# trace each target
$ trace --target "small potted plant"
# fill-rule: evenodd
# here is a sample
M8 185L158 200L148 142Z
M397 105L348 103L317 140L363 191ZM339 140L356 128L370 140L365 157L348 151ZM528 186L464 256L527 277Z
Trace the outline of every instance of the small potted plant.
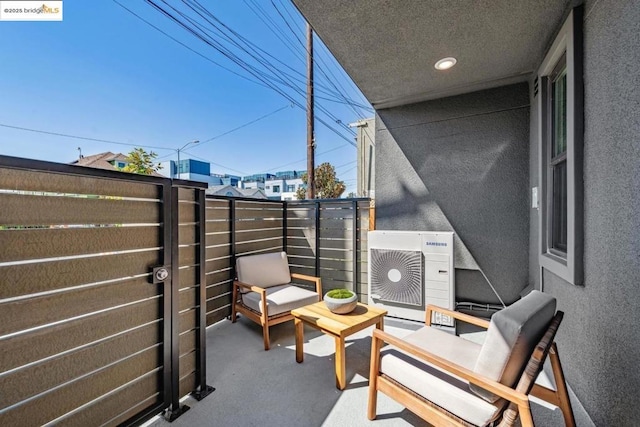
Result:
M357 305L357 296L354 292L347 289L334 289L327 292L324 296L324 301L328 309L335 314L345 314L349 313L355 309Z

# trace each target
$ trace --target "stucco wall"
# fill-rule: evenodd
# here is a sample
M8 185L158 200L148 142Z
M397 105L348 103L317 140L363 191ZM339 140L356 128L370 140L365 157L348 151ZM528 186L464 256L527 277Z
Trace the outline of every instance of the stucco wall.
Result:
M498 302L478 268L482 269L505 302L510 303L517 299L520 291L528 285L529 204L529 106L528 83L524 83L500 88L378 111L376 123L376 229L456 231L456 301Z
M640 347L640 1L617 1L587 2L585 6L584 43L585 48L584 73L585 132L584 137L584 246L585 283L583 287L572 286L547 271L543 276L544 290L558 298L559 309L567 314L556 338L568 382L597 426L637 426L640 415L640 371L638 364ZM538 211L531 210L531 234L530 279L539 283L538 250ZM533 114L531 122L531 186L537 186L537 118Z

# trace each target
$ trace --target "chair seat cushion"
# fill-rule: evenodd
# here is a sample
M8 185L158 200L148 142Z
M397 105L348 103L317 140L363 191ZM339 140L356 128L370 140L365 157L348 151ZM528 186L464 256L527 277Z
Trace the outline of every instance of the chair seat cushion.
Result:
M271 287L266 289L267 297L267 311L268 316L272 316L290 311L300 307L318 302L319 294L293 285L284 285ZM253 310L258 312L263 313L263 309L260 294L256 292L248 292L242 295L242 300L244 304Z
M500 400L494 403L488 402L471 391L467 381L444 372L434 366L413 357L393 346L387 346L381 352L381 372L412 391L466 421L479 426L485 426L495 419L504 405L504 400ZM480 345L445 332L429 327L425 327L402 339L470 370L474 367L481 349Z

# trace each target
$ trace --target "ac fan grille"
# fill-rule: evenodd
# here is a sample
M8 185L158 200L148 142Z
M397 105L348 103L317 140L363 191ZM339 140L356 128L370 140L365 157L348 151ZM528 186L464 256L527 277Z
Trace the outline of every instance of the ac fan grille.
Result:
M370 249L371 255L371 262L370 293L382 302L389 302L422 307L424 303L424 293L422 253L418 251L413 251L382 249Z

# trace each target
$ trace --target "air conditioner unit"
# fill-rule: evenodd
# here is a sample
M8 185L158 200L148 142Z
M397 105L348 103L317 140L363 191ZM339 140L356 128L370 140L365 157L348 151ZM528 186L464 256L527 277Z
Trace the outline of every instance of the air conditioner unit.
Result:
M455 306L453 232L401 231L386 231L376 230L368 233L368 268L369 290L368 303L387 310L389 316L410 320L425 321L426 304L433 304L453 310ZM452 317L435 314L431 322L446 326L455 326Z

